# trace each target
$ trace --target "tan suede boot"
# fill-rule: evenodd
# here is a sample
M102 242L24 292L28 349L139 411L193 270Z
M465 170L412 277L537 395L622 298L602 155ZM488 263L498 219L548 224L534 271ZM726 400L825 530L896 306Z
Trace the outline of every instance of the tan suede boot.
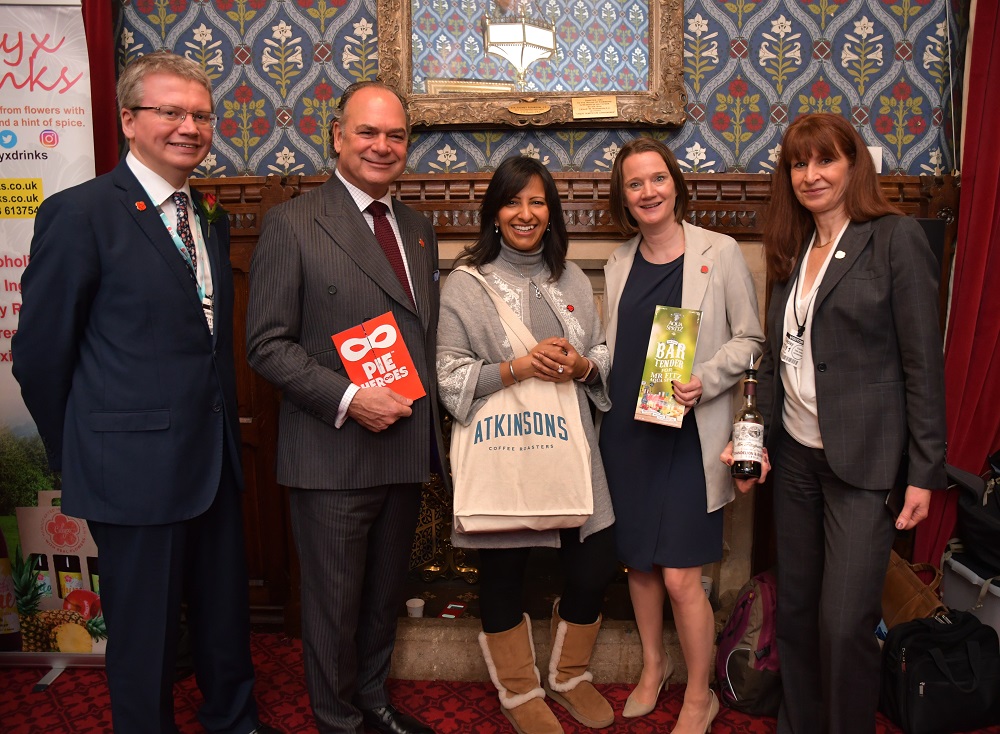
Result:
M512 724L517 734L564 734L563 727L544 701L544 691L540 684L540 674L536 665L530 620L526 613L522 622L512 629L499 633L480 633L479 640L491 679L498 690L502 712Z
M552 636L552 650L546 689L551 697L565 708L579 722L590 728L604 728L614 724L614 713L611 706L592 684L593 676L588 670L594 645L601 625L601 616L590 625L580 625L567 622L558 616L558 599L554 606L551 624Z

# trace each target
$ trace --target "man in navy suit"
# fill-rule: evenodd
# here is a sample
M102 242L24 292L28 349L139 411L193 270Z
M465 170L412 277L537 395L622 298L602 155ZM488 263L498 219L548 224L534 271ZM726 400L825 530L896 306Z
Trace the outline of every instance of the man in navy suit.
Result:
M197 681L205 700L198 716L207 731L234 734L276 731L259 725L253 693L254 675L249 649L249 604L241 503L242 478L233 350L233 288L226 217L213 218L187 180L211 148L215 120L210 80L196 63L169 53L153 53L134 61L122 74L117 87L122 128L131 150L113 172L46 198L38 211L29 264L22 279L23 308L13 346L13 372L46 447L51 468L62 473L63 511L87 520L100 552L102 605L109 633L106 662L114 729L120 733L175 733L172 690L182 602L187 606Z

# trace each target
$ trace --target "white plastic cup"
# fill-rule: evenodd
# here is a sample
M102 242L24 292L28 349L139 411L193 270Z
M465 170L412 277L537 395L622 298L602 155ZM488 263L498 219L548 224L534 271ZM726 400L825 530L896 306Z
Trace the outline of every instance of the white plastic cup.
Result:
M425 604L424 599L414 598L406 600L406 605L408 617L415 618L423 617Z
M707 598L710 598L711 596L713 585L713 581L711 577L702 575L701 582Z

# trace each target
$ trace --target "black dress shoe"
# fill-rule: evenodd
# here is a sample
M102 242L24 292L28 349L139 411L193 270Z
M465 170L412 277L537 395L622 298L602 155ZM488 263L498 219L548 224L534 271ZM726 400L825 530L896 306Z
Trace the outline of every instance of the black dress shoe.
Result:
M362 711L364 726L370 731L379 734L434 734L433 730L412 717L398 711L391 704L383 707Z

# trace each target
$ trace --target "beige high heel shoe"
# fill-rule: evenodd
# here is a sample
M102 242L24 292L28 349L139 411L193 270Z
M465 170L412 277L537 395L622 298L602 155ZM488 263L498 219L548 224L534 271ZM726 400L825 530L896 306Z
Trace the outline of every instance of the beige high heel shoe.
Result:
M712 698L710 705L707 719L704 729L707 734L709 733L713 722L720 710L720 705L719 700L714 691L710 689L711 698Z
M709 734L713 722L720 710L720 705L719 700L713 689L708 689L711 696L709 708L704 726L698 730ZM672 734L676 730L672 730L671 733Z
M635 699L635 688L629 695L624 706L622 714L624 718L635 718L644 716L650 713L656 706L660 693L667 685L668 680L674 671L675 666L673 660L667 655L662 678L652 702L648 704L642 703Z

